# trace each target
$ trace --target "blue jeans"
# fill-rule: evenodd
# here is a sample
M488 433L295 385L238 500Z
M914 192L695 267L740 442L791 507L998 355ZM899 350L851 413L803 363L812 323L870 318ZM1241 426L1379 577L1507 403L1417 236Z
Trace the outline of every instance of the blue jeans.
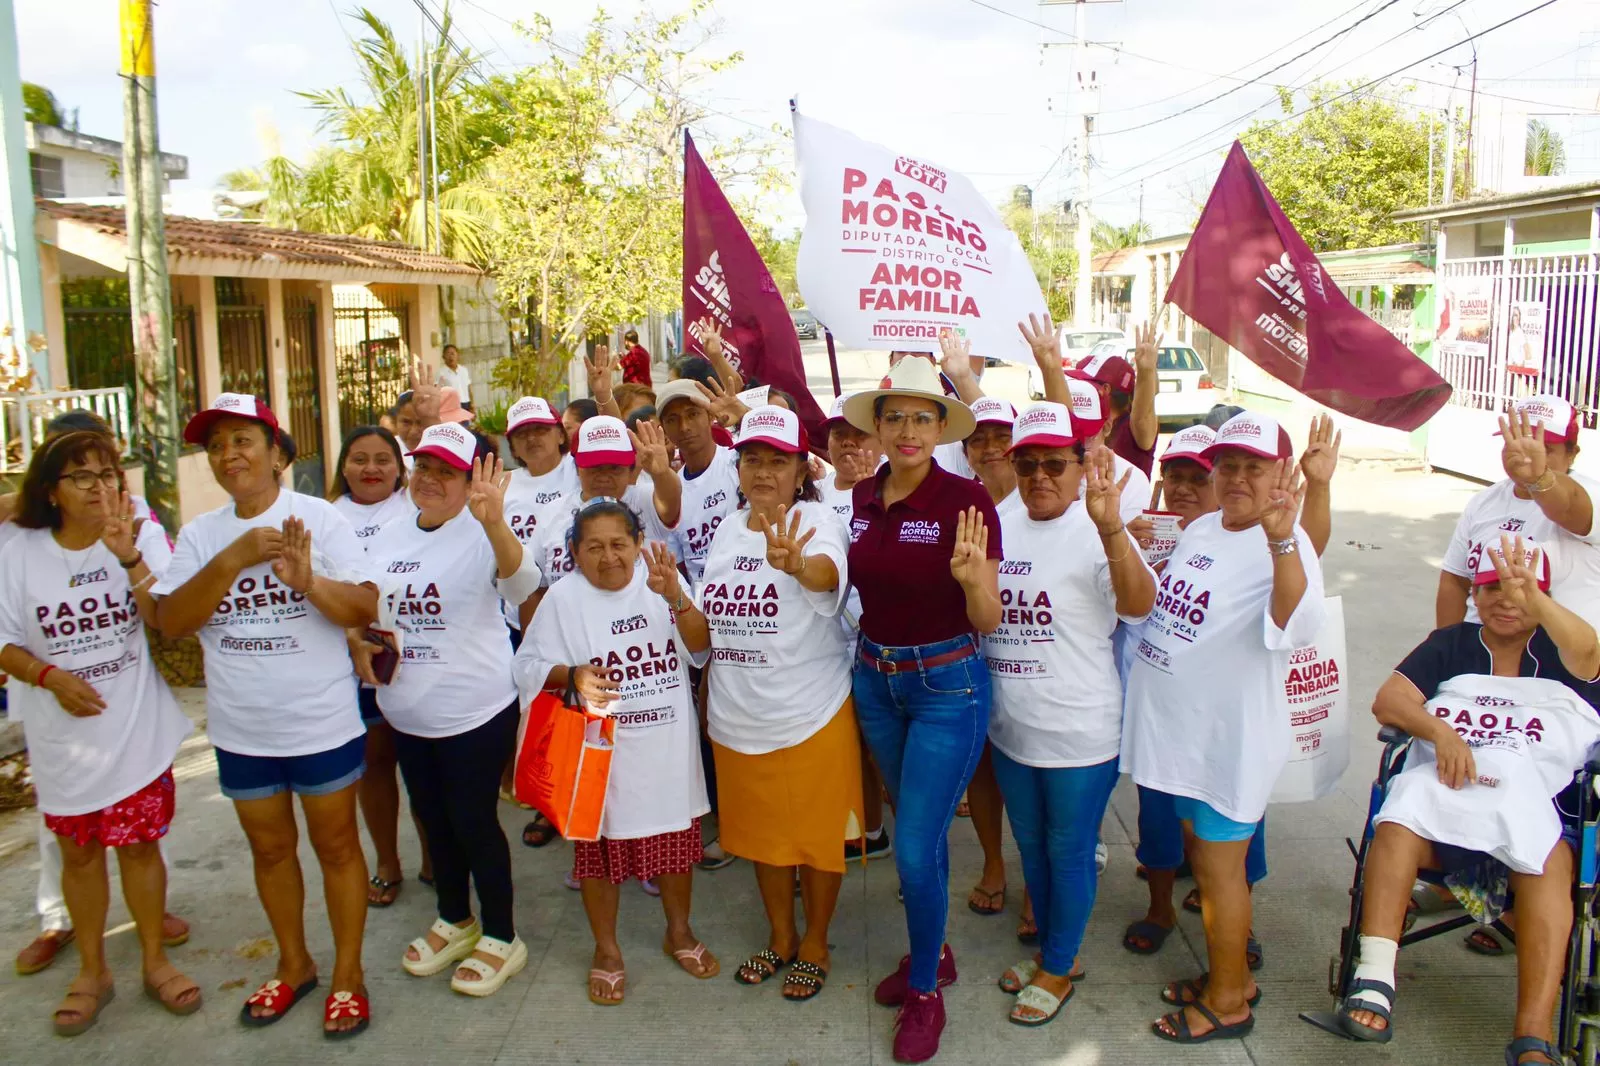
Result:
M1084 767L1040 768L1017 763L996 748L992 751L993 764L1019 853L1039 932L1044 971L1057 976L1069 975L1096 898L1098 878L1095 854L1101 823L1117 780L1118 759Z
M1182 826L1176 812L1172 795L1138 785L1137 791L1139 802L1138 820L1139 840L1136 850L1136 857L1139 863L1152 870L1175 870L1184 862ZM1246 858L1246 875L1248 883L1253 885L1267 876L1265 848L1265 819L1263 815L1251 839Z
M914 647L882 647L862 637L860 648L878 660L917 664L898 674L885 674L858 660L855 667L853 689L858 722L890 794L895 813L895 859L904 899L910 949L910 987L922 992L934 992L948 914L949 859L947 833L984 747L990 710L990 675L971 638L965 637ZM921 661L966 645L973 652L960 660L928 668Z

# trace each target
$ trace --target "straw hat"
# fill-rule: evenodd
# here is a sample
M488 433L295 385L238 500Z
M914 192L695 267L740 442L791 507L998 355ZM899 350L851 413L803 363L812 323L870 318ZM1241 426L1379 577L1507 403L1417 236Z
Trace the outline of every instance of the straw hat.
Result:
M906 357L891 369L883 388L856 393L845 400L843 415L850 424L866 433L876 433L874 406L879 397L907 396L932 401L944 409L946 417L945 429L939 440L940 445L962 441L972 433L977 422L969 407L955 397L943 394L938 371L930 361L921 357Z

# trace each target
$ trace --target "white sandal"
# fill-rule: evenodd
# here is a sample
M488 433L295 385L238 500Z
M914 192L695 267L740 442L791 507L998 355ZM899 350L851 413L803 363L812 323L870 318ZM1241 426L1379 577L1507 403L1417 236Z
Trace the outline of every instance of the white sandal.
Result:
M461 961L451 982L452 990L469 996L484 997L492 995L512 977L526 966L528 953L525 943L517 937L510 943L483 935L474 950L504 960L498 970L483 960L468 956ZM477 980L462 980L459 974L464 970L477 974Z
M422 977L431 976L451 967L474 952L482 935L480 923L476 919L467 927L461 927L437 918L429 931L445 941L445 946L436 951L423 936L412 941L408 947L417 950L419 959L413 960L403 954L401 964L410 975Z
M996 982L1002 991L1012 995L1017 995L1027 987L1041 968L1041 964L1033 958L1029 958L1015 964ZM1008 987L1006 980L1006 975L1014 975L1017 979L1017 988Z

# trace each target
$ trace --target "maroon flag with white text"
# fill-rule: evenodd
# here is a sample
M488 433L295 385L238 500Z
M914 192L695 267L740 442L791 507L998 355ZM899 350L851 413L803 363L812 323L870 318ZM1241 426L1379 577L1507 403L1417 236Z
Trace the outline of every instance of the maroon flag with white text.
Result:
M1322 405L1368 422L1408 431L1422 426L1448 399L1453 388L1388 330L1350 303L1293 227L1246 156L1243 146L1235 141L1165 298L1270 374Z
M704 354L695 324L707 315L721 324L725 355L748 383L775 386L793 395L814 447L825 446L826 437L819 432L824 416L807 385L800 344L789 310L751 238L685 131L683 258L684 352Z

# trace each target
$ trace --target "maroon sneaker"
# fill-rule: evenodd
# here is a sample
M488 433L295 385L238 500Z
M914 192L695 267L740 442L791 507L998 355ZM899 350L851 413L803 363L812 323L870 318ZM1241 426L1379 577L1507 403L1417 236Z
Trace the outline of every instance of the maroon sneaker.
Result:
M896 1019L896 1032L893 1047L893 1058L899 1063L921 1063L933 1058L938 1052L941 1035L946 1022L946 1016L941 991L929 993L910 992Z
M898 1007L905 1002L909 986L910 958L908 954L902 958L896 971L882 980L875 989L874 1000L881 1006ZM936 988L942 988L957 982L957 973L952 949L945 943L938 965L936 979Z

